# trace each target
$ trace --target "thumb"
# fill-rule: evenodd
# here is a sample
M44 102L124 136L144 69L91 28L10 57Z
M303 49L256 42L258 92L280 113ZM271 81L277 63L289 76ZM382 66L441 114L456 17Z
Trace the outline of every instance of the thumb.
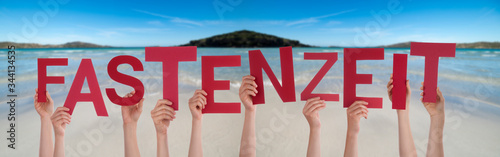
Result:
M143 104L144 98L142 98L139 102L137 106L138 108L138 109L142 110L143 106Z

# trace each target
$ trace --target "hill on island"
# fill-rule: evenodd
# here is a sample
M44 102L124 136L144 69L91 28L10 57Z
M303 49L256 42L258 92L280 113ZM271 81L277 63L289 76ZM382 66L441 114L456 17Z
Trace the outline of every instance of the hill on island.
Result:
M247 30L242 30L229 33L217 35L210 37L197 40L192 40L188 43L180 46L186 46L209 47L282 47L286 46L299 47L312 47L312 46L300 43L298 40L293 40L279 37L272 35L265 34Z
M5 42L0 42L0 48L6 48L10 45L14 45L16 48L108 48L112 46L106 46L82 42L76 41L74 42L70 42L62 44L55 45L49 44L41 45L43 44L31 43L25 43Z
M464 48L481 49L500 49L500 42L474 42L472 43L457 43L456 48ZM378 47L395 48L410 48L410 46L411 40L410 42L406 42L393 44L389 45L381 46Z

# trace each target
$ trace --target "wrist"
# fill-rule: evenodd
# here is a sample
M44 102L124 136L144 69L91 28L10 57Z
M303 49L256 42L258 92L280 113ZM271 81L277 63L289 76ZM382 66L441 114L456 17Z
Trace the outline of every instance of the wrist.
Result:
M157 132L156 135L157 133L157 138L160 139L166 139L167 137L167 132L169 131L165 130L165 132Z
M54 136L56 140L59 139L64 139L65 133L63 132L56 132L55 131Z
M430 118L433 119L444 119L445 115L444 113L438 113L436 114L430 115Z
M439 126L444 126L445 118L444 114L440 114L436 115L432 115L430 118L431 120L431 124L433 124Z
M255 116L256 111L254 110L256 109L250 109L246 108L245 110L245 114L248 115Z
M319 132L321 129L320 130L321 126L319 125L310 125L310 132Z
M359 134L360 129L358 129L360 128L352 125L348 125L347 130L348 128L347 133L349 135L355 135Z
M255 106L252 104L244 104L245 110L245 111L249 111L254 112L256 107L257 106Z
M42 123L47 122L51 123L51 116L44 116L40 115L41 124Z
M124 122L123 124L123 128L126 129L136 129L137 127L137 122Z
M245 112L255 112L255 107L245 107Z
M401 109L396 110L398 118L405 118L409 117L408 108L405 109L407 110L399 110Z
M359 133L359 131L355 131L351 130L348 129L347 134L347 138L357 138L357 137Z
M202 115L198 116L196 115L192 115L192 120L195 121L201 121L202 119Z
M193 117L192 123L195 124L199 124L197 123L201 124L202 120L202 117L195 117L193 116Z

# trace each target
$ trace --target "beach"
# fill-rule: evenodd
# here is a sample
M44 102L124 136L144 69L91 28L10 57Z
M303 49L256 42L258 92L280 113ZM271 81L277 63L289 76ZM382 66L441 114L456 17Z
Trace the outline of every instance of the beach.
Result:
M69 58L68 67L50 67L47 74L51 76L65 76L65 85L48 85L47 88L55 102L55 108L64 104L79 64L82 58L92 58L109 117L98 117L91 102L78 103L72 116L72 122L67 126L65 140L66 156L124 156L123 132L120 106L111 103L105 94L105 88L116 88L119 95L130 92L132 88L115 82L109 78L106 68L109 60L118 55L132 55L141 60L145 70L141 72L133 72L130 66L121 65L118 70L139 78L145 86L145 104L137 126L138 145L142 156L156 156L156 134L150 112L162 94L162 76L161 63L144 61L144 48L109 48L107 49L40 49L18 50L17 75L18 103L16 107L16 143L17 147L15 151L2 146L0 151L8 156L37 156L40 136L40 119L33 106L34 89L37 84L36 58ZM498 103L500 99L500 68L497 63L500 58L500 50L486 50L465 49L457 50L455 58L440 58L438 85L446 100L446 120L444 132L444 150L446 156L498 156L500 140L500 107ZM346 111L343 107L343 52L341 48L293 48L294 66L296 90L296 102L283 103L265 74L264 79L266 103L257 106L256 126L257 144L257 156L306 156L309 133L309 126L301 111L306 101L300 101L300 94L325 61L303 60L303 52L339 52L339 59L313 92L320 93L333 93L340 94L340 102L327 102L327 107L320 112L321 122L321 155L326 156L343 156L345 144L347 121ZM169 150L171 156L187 156L191 129L191 116L187 103L195 89L201 88L201 56L210 55L242 55L242 67L231 67L215 68L215 80L231 80L231 89L226 91L215 91L216 102L239 102L238 91L242 76L249 74L247 50L261 49L277 77L281 78L278 48L198 48L198 62L181 62L179 68L179 109L168 130ZM357 96L374 97L382 97L384 104L382 109L371 109L367 119L361 120L361 129L358 140L359 156L399 156L397 116L387 95L386 85L392 71L392 53L409 53L409 49L385 49L385 61L358 61L358 73L373 74L373 85L357 85ZM204 114L203 119L202 137L204 156L238 156L244 117L244 108L242 104L240 114ZM430 121L429 116L420 99L420 84L424 75L424 57L408 56L408 76L411 88L410 120L412 132L418 156L424 156L427 148ZM8 114L7 105L0 105L0 115ZM1 130L7 130L7 121L4 117L0 122ZM6 76L2 76L0 82L6 83ZM88 92L87 83L81 92ZM1 104L6 104L7 100L2 100ZM3 90L2 95L8 94ZM4 145L9 141L4 140ZM5 58L4 53L0 57Z

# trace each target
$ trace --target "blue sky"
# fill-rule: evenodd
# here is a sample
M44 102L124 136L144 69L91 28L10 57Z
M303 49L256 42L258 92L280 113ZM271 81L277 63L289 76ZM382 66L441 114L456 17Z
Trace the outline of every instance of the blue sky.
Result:
M59 44L72 41L81 41L114 46L169 46L183 44L192 40L244 29L275 35L286 38L299 40L306 44L321 46L369 46L384 45L408 41L437 42L453 42L500 41L500 0L474 1L458 1L391 0L356 1L342 0L318 1L314 0L304 1L240 0L173 1L171 0L155 1L146 0L142 1L50 0L22 1L0 0L0 17L2 21L0 28L0 41L32 42L46 44Z

